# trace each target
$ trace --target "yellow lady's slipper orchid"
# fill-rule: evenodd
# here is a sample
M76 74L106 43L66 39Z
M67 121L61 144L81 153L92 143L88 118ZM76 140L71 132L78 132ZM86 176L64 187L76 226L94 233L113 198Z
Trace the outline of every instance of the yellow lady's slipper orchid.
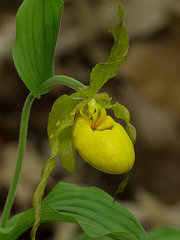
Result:
M106 115L106 111L103 107L99 111L99 115L94 123L93 115L91 119L79 113L76 118L73 129L73 141L75 146L82 158L92 166L97 169L103 172L111 174L120 174L128 172L133 166L135 158L134 148L133 144L125 130L122 126L113 120L110 116Z

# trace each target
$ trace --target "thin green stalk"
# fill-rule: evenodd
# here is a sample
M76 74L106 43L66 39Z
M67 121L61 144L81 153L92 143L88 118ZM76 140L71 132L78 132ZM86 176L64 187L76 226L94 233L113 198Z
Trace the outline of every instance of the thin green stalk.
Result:
M13 202L15 196L16 190L20 175L23 161L24 154L26 143L27 132L29 116L31 106L35 97L30 93L27 97L25 102L24 105L22 113L20 129L19 140L18 153L17 157L17 161L13 179L7 198L2 216L1 223L1 227L5 227L10 213Z
M24 154L26 143L27 132L29 116L31 106L35 97L30 93L25 101L22 113L21 124L20 128L19 141L18 151L16 167L14 174L13 180L8 194L4 209L2 216L1 223L0 227L5 227L10 213L13 202L15 196L16 190L20 175L23 161ZM86 88L83 84L76 80L72 78L65 76L60 75L62 76L56 76L51 78L44 83L41 87L41 93L46 92L46 90L50 87L55 84L62 84L71 87L71 88L76 90L79 88Z
M49 79L42 84L40 91L41 93L46 92L46 89L54 85L55 84L61 84L69 87L75 90L78 90L78 88L83 88L87 87L80 82L73 78L67 76L61 75L57 75L59 76L55 76Z

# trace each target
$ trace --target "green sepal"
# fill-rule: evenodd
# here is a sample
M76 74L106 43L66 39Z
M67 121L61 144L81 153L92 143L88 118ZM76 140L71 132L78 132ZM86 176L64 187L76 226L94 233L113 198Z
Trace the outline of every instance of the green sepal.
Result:
M113 35L115 39L115 42L110 54L108 61L105 63L98 63L92 70L90 74L90 85L87 87L79 90L82 94L90 98L94 96L109 79L114 77L117 73L117 70L120 64L122 64L127 58L127 54L129 46L129 38L126 30L123 24L123 19L124 13L123 8L119 2L120 1L117 1L118 5L118 16L120 20L120 21L116 26L109 30Z
M116 117L121 119L125 121L126 123L126 131L128 134L130 138L133 143L134 144L135 144L136 138L136 130L134 126L129 122L130 120L130 114L128 110L122 105L116 102L113 106L112 104L112 110L113 110Z
M126 107L125 107L117 102L116 103L112 105L111 103L111 99L107 93L105 92L106 93L101 93L96 95L95 98L98 103L104 108L108 109L112 109L114 111L114 115L118 118L123 120L126 124L126 131L130 138L133 144L135 144L136 138L136 130L134 126L130 123L130 114ZM118 193L120 193L123 192L128 182L132 175L132 168L130 171L126 173L125 178L119 185L114 197L114 201Z
M16 18L16 37L13 49L13 57L16 68L21 78L27 87L32 93L35 97L39 98L41 94L40 89L41 85L47 80L53 76L53 66L55 47L59 30L60 22L64 4L63 0L24 0L19 9ZM50 88L45 90L46 92L51 89Z
M122 105L117 102L113 105L112 106L112 110L113 110L116 117L121 119L123 120L127 123L129 123L130 119L130 114L128 110Z
M41 214L41 201L44 194L44 190L46 185L47 180L51 172L54 168L56 165L55 159L52 157L46 162L41 172L41 180L38 186L35 191L33 198L33 202L34 216L34 223L33 227L31 231L31 240L35 240L36 238L36 233L38 228L40 224Z
M62 165L64 168L72 174L74 169L75 163L75 149L73 145L72 136L72 131L71 126L73 125L76 112L77 111L73 111L78 104L79 104L79 100L74 99L67 95L63 95L57 99L53 105L52 109L49 115L48 122L48 135L49 141L51 148L51 153L52 157L59 155L61 159Z
M61 160L62 166L72 174L74 170L75 166L76 154L76 150L73 143L72 136L72 126L64 128L61 132L60 130L59 137L60 149L59 154L58 154Z
M130 138L133 143L134 144L135 144L136 138L136 130L134 126L130 123L128 121L126 128L126 130Z
M119 185L118 188L115 193L114 198L114 202L116 199L116 197L118 194L123 192L128 183L128 180L132 177L133 171L133 169L130 170L130 171L126 173L125 178Z
M111 100L111 99L108 94L109 93L105 92L103 93L97 93L99 94L95 95L95 99L101 106L103 108L107 109L112 107Z

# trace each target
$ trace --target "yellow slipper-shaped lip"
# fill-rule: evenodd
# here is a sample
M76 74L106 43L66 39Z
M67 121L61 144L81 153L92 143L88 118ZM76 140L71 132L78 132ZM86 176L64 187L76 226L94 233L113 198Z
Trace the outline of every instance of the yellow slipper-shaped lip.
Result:
M111 174L120 174L128 172L133 166L135 158L134 148L133 144L125 130L122 126L114 121L111 117L107 115L103 123L92 130L92 120L79 114L76 118L73 129L73 141L75 146L82 158L92 166L97 169L103 172Z

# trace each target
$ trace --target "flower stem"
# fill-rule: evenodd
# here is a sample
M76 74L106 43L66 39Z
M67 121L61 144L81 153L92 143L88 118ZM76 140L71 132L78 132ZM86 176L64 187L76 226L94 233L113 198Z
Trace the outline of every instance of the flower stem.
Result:
M86 86L80 82L73 78L67 76L61 75L57 75L59 76L55 76L49 79L42 84L41 88L40 90L42 95L45 91L46 94L46 89L48 89L48 88L53 86L55 84L61 84L69 87L75 90L78 90L78 88L85 88Z
M35 97L30 93L27 97L25 102L24 105L22 113L20 129L19 140L18 152L17 157L17 161L13 179L7 198L2 216L1 223L0 227L5 227L10 213L13 202L15 196L16 190L20 175L23 161L24 154L26 143L27 132L29 116L31 106Z

